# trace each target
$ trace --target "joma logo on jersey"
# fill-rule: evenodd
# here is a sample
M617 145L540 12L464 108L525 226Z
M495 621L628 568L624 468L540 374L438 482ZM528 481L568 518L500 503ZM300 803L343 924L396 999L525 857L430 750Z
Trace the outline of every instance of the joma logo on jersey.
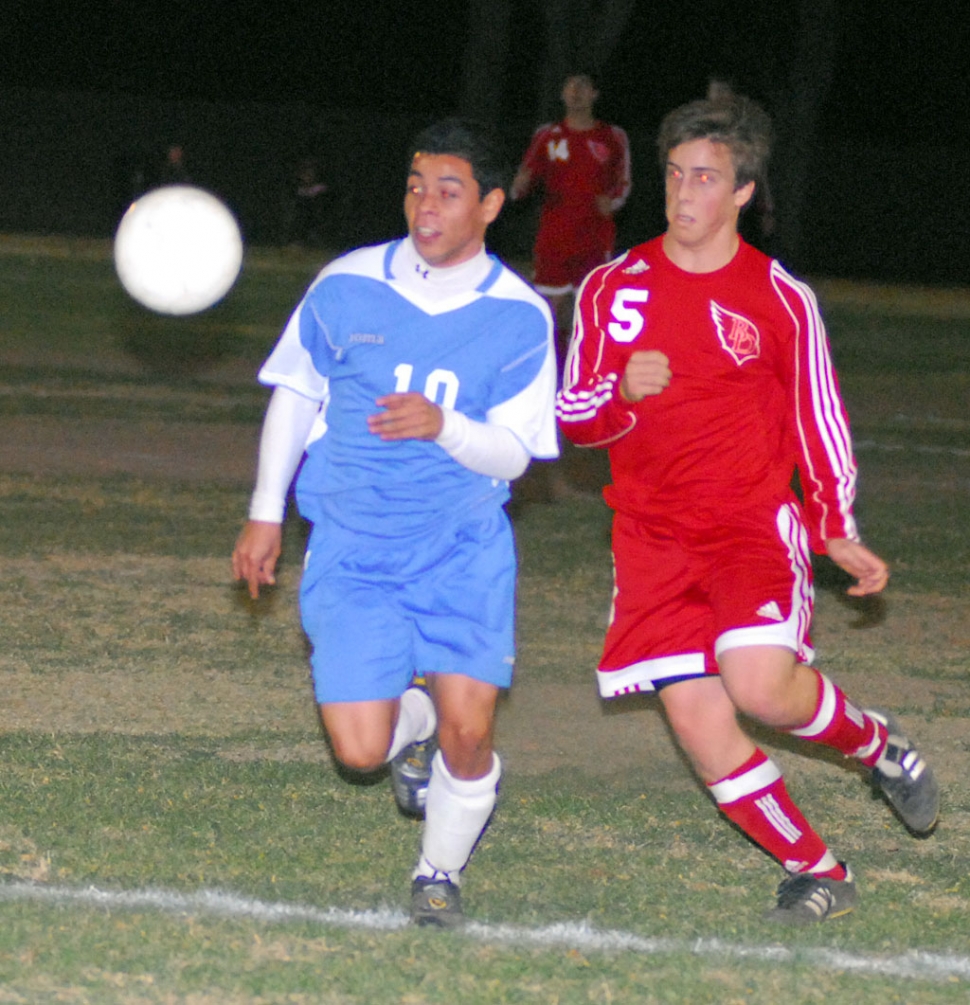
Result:
M760 334L756 326L747 318L725 309L712 301L710 302L711 314L721 346L735 361L740 366L749 360L758 358L760 354Z
M383 334L363 333L353 333L348 336L348 343L359 343L379 345L383 345L385 340Z

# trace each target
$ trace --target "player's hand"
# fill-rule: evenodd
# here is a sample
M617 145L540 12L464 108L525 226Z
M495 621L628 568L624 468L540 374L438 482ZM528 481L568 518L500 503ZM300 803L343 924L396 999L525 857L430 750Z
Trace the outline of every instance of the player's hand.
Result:
M658 350L634 351L629 359L619 386L620 395L628 402L637 402L648 396L660 394L670 383L671 375L668 356Z
M375 403L385 410L368 417L369 431L386 441L413 439L434 441L442 431L444 418L440 407L427 399L419 392L400 392L379 397Z
M237 540L232 557L232 567L234 579L247 581L250 596L254 599L258 598L260 585L274 585L276 564L281 552L282 531L281 524L250 520L245 525Z
M857 579L857 583L846 591L853 596L863 596L880 592L885 588L889 578L889 570L886 563L862 544L845 538L826 540L827 555L843 570Z
M595 200L597 209L603 217L611 217L613 213L611 196L607 194L597 194Z

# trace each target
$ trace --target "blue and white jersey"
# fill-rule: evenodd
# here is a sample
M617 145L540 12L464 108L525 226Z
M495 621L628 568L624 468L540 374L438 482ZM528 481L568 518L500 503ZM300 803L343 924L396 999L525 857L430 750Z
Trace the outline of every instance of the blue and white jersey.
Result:
M375 399L392 392L420 391L430 400L474 420L509 427L533 457L550 458L558 455L554 413L556 371L550 314L544 300L502 263L482 251L474 260L449 269L431 269L417 254L409 238L351 252L328 265L310 287L258 375L262 384L283 386L321 403L323 435L311 439L296 488L300 512L313 523L326 519L353 530L381 537L399 537L427 531L444 519L460 518L478 506L500 507L508 498L508 483L472 472L451 458L437 443L415 440L385 442L368 430L367 418L379 410Z

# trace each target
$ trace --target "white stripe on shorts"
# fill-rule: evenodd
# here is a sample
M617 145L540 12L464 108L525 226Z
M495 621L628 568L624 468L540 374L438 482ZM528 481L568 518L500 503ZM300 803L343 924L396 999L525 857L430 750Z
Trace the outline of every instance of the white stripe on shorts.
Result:
M759 624L731 629L721 634L715 642L715 655L718 659L725 651L750 646L776 646L793 650L799 662L810 663L814 658L814 650L805 643L813 609L813 594L810 558L806 531L794 508L788 504L781 506L775 518L780 539L788 551L790 567L793 575L791 595L791 613L784 622Z
M651 692L668 681L695 678L703 678L706 674L703 653L688 653L643 660L622 669L613 671L597 669L597 678L600 694L604 699L639 692Z

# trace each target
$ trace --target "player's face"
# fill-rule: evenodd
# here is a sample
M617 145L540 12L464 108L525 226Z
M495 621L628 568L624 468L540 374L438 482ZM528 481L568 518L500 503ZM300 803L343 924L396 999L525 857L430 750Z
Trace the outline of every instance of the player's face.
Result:
M419 153L414 157L408 179L404 208L410 235L418 251L428 264L439 268L457 265L475 256L483 244L487 227L498 215L504 200L502 189L495 189L482 199L469 162L453 155L427 155Z
M590 112L598 96L598 92L589 77L582 75L576 75L566 79L561 96L564 105L568 113L585 112Z
M705 139L698 139L683 143L669 151L666 170L666 215L668 226L667 237L683 248L697 252L722 240L735 239L740 210L753 195L754 182L735 188L735 172L729 149L726 145Z

